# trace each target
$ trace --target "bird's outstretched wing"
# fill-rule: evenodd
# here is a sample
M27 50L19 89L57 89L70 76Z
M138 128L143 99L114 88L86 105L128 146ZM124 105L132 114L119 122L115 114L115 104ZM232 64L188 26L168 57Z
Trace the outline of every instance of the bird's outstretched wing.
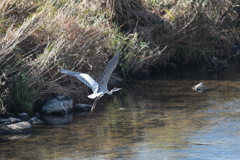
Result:
M62 73L66 73L65 74L73 76L77 78L90 88L92 89L93 93L96 93L98 89L99 85L92 77L87 74L83 73L76 72L63 69L62 68L60 72Z
M111 75L116 66L118 62L119 56L120 53L118 52L110 61L105 69L99 82L99 87L98 91L101 92L103 92L107 90L107 85Z

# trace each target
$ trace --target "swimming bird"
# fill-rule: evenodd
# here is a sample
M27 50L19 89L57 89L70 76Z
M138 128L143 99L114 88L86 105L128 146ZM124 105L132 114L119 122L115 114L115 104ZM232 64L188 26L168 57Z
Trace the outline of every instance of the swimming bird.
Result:
M198 92L202 92L207 89L208 89L208 88L204 86L202 82L198 84L193 87L192 89L198 91Z
M87 97L91 99L95 99L95 100L90 111L93 112L98 100L106 93L110 95L114 92L118 91L122 88L114 88L110 91L108 90L107 85L111 75L116 66L117 65L120 53L118 52L109 62L105 69L99 82L98 84L92 77L85 73L81 73L67 70L63 69L61 69L60 73L65 73L65 74L73 76L77 78L90 88L91 88L93 92L92 94Z

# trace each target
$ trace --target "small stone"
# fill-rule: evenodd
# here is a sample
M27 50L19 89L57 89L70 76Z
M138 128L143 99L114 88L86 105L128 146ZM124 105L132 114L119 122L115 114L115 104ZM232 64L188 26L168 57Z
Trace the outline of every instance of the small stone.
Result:
M41 120L36 117L32 117L29 121L32 125L37 125L35 124L43 123Z
M25 113L20 113L18 116L18 118L22 121L27 121L29 119L29 115L28 114L24 112Z

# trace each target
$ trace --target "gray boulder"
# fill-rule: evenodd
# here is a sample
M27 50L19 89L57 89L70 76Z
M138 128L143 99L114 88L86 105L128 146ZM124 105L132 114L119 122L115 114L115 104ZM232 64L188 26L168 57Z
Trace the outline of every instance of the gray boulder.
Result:
M31 133L31 125L28 121L24 121L22 122L18 122L13 124L9 124L0 126L0 135L4 135L17 134L26 134Z
M55 97L50 99L46 101L44 105L42 106L41 111L41 112L49 114L47 113L67 112L70 111L73 107L73 101L70 96L62 95Z
M26 113L20 113L18 116L18 118L22 121L26 121L30 118L28 114Z

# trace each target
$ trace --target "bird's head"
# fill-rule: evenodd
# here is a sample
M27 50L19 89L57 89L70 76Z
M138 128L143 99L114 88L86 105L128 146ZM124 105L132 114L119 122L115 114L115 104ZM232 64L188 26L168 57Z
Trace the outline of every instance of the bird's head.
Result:
M112 89L114 93L115 92L121 90L123 88L118 88L116 87Z
M112 89L109 93L109 94L113 94L111 93L121 90L121 88L118 88L116 87Z

